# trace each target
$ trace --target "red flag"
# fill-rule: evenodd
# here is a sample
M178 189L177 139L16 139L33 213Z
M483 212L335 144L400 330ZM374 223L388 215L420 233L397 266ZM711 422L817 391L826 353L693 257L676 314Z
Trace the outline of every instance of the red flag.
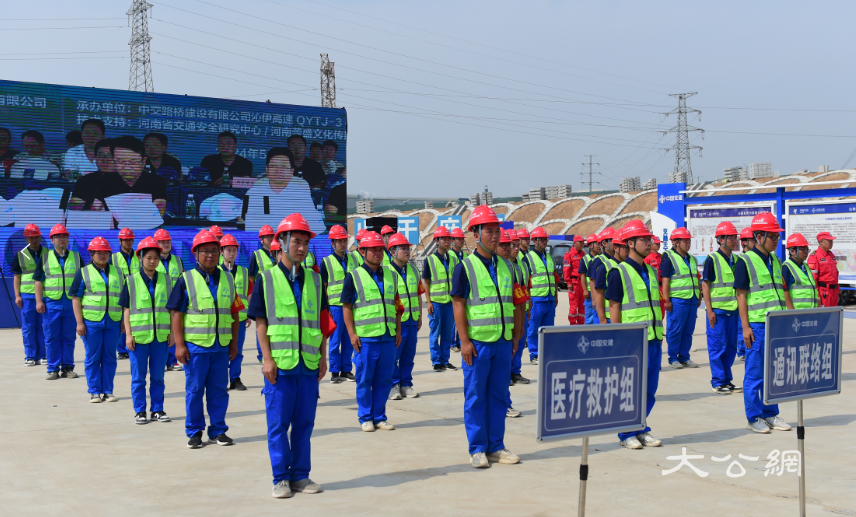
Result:
M337 327L328 309L326 309L321 312L320 317L320 323L321 331L323 336L328 337L334 332Z

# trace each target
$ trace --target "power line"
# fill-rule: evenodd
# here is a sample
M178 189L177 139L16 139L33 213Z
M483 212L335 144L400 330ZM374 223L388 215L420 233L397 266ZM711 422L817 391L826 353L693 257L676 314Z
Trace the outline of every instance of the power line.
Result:
M145 0L132 0L132 5L126 13L129 17L129 23L132 27L132 34L129 43L131 60L129 78L129 91L146 92L154 92L151 64L150 47L151 36L148 31L148 10L154 6Z
M121 28L125 28L122 26L87 26L85 27L42 27L20 28L0 28L0 31L23 31L46 30L66 30L89 29L98 29Z
M588 192L593 192L593 183L594 185L593 176L595 174L602 174L599 172L594 172L592 168L595 164L599 166L599 163L593 163L592 160L595 155L585 155L589 157L588 168L589 168L588 172L589 182L582 181L584 186L587 182L589 186ZM586 163L582 162L583 167L585 169ZM585 172L583 171L581 176L585 177Z
M57 55L80 54L87 54L110 53L122 53L125 51L120 51L86 51L64 52L28 52L16 53L0 53L0 55Z
M321 56L320 79L321 101L322 107L332 108L336 108L336 95L335 72L334 63L329 60L328 54L324 53L319 55Z
M677 114L677 122L675 126L669 130L664 132L664 134L671 132L676 134L676 144L665 151L675 150L675 160L674 177L670 183L678 183L683 182L689 184L693 183L692 169L690 159L690 154L691 150L698 150L701 155L702 147L690 144L688 135L690 131L705 133L702 129L696 128L688 125L687 120L688 113L695 113L700 116L701 111L694 109L688 109L686 105L686 99L697 94L697 92L671 94L669 95L678 99L678 107L664 115L668 116L672 114Z

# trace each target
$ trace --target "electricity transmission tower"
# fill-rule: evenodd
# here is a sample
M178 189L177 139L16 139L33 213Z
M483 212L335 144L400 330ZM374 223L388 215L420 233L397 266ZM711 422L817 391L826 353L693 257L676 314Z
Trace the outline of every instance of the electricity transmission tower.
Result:
M700 131L703 139L704 129L688 126L687 117L688 113L696 113L700 119L701 111L696 109L688 109L686 105L686 99L698 93L697 92L670 94L669 95L678 99L678 108L663 114L667 116L677 113L678 119L676 125L669 130L663 132L664 135L668 133L676 133L676 144L665 151L674 150L676 159L674 172L670 177L670 182L683 182L689 184L694 183L693 178L690 157L691 150L698 150L701 157L702 147L689 144L689 131Z
M130 50L130 62L129 91L154 92L153 85L150 52L150 42L152 38L149 34L147 20L148 10L154 6L145 0L132 0L131 6L127 12L129 19L129 24L132 28L132 35L129 42Z
M328 54L321 54L320 82L321 96L321 107L336 108L336 95L335 76L334 63L329 60Z
M593 192L593 184L598 182L593 182L593 175L601 173L593 171L593 165L601 165L598 163L593 163L592 160L595 155L584 155L589 157L589 162L587 163L583 162L582 164L584 169L587 164L588 166L588 173L584 170L581 173L581 175L584 179L586 174L588 174L588 181L581 181L584 186L587 182L589 187L588 190L589 192Z

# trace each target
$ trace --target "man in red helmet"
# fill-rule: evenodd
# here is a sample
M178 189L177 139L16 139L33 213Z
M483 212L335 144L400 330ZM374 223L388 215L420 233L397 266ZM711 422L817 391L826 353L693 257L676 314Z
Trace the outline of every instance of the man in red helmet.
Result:
M161 259L156 269L160 274L167 274L174 288L178 280L185 270L181 258L177 255L171 253L172 249L172 241L171 236L167 230L163 229L159 229L155 233L153 238L156 240L161 248ZM167 363L167 371L181 371L183 368L182 364L178 361L175 355L175 346L174 341L170 344L168 352ZM173 335L170 339L174 339Z
M541 227L536 227L530 234L532 245L524 258L523 263L528 272L531 306L527 340L531 364L538 365L538 332L541 326L553 326L558 295L556 271L552 256L546 252L548 236L545 230Z
M257 281L262 272L273 267L277 264L278 260L272 247L275 232L271 226L267 225L263 225L258 232L258 237L262 248L253 251L248 268L248 272L253 281ZM256 338L257 350L257 360L262 364L262 354L258 338ZM250 299L252 296L252 291L250 291Z
M465 234L461 228L456 227L451 230L451 245L450 252L454 254L460 263L466 257L466 253L464 252L465 242Z
M320 271L321 280L329 303L331 316L336 326L330 338L329 345L329 366L332 383L340 383L344 381L355 382L356 378L352 372L353 366L352 362L353 350L347 328L345 324L341 296L345 278L348 273L361 265L347 251L349 236L343 227L338 224L330 228L328 235L332 245L333 252L322 260Z
M389 240L392 235L396 233L394 229L387 225L384 225L382 228L380 233L385 247L389 247L388 246ZM384 248L384 256L382 265L385 267L389 266L391 262L391 254L387 248Z
M600 254L600 248L597 236L596 234L592 234L587 237L586 242L589 249L588 253L584 255L580 261L577 271L579 276L582 293L584 309L584 323L588 325L594 324L595 314L592 302L591 292L589 288L589 278L590 268L595 257Z
M134 252L134 244L135 236L133 232L130 228L123 228L119 233L118 237L120 245L120 250L112 254L110 264L118 268L126 278L140 269L140 260ZM117 347L118 355L118 359L129 359L129 353L125 343L127 329L125 329L123 323L118 345Z
M738 242L738 233L732 222L724 221L716 226L715 235L719 249L707 257L704 263L702 289L706 313L706 334L711 373L711 389L715 394L726 395L743 390L737 386L733 382L732 368L737 352L736 341L739 316L734 288L734 270L736 259L733 252Z
M437 243L437 248L435 252L425 258L422 271L422 281L426 297L426 304L429 317L429 346L432 363L435 372L458 369L450 362L451 347L455 339L454 318L450 293L452 276L456 262L449 252L451 245L451 233L446 227L438 226L434 233L434 239Z
M659 251L661 246L661 240L654 234L652 246L652 251L645 259L645 263L652 266L657 273L658 288L660 293L660 299L663 300L662 291L662 282L659 275L659 268L662 261L662 255ZM662 318L665 318L665 308L661 305Z
M690 359L690 352L692 345L692 338L696 324L698 308L701 302L701 296L698 275L697 261L690 251L692 236L686 228L681 227L674 230L670 235L673 245L664 255L660 268L660 274L663 284L663 304L666 310L666 337L668 345L668 362L673 369L697 368L698 364Z
M598 240L601 253L593 259L588 268L588 273L587 277L592 298L593 318L593 324L604 324L608 322L609 316L609 312L607 303L604 297L604 289L598 287L597 280L600 276L602 285L605 286L605 281L607 277L607 271L617 264L613 247L613 240L616 235L615 229L611 227L607 227L598 234ZM605 269L604 273L600 273L600 269Z
M393 385L390 394L390 400L398 400L408 397L416 397L420 396L413 388L413 378L412 374L417 342L417 334L422 325L421 296L424 291L417 269L410 264L411 245L406 236L400 233L395 233L388 239L388 247L392 254L393 261L389 267L397 273L397 289L403 311L401 317L401 343L396 349L392 381Z
M814 275L820 296L820 303L822 307L835 307L839 305L839 289L838 279L839 273L836 261L836 257L832 250L833 246L833 242L836 238L829 231L824 231L817 234L818 247L808 258L808 265Z
M585 317L583 301L583 289L581 285L580 275L579 271L580 263L585 255L583 250L584 244L584 238L580 235L576 235L573 242L573 246L565 255L563 259L563 277L568 287L569 307L568 320L570 325L582 325L585 321Z
M35 285L33 275L37 266L48 253L47 248L41 246L42 235L38 226L33 223L26 225L23 234L28 245L16 253L16 259L9 264L14 276L15 303L21 309L22 319L21 325L25 354L25 365L47 364L44 333L43 328L43 315L36 310Z
M253 279L249 274L247 268L236 263L239 247L239 242L232 234L225 234L220 238L221 254L221 261L220 268L231 273L235 281L235 287L238 297L244 306L237 315L239 322L239 331L237 339L237 355L229 361L229 390L246 391L246 387L241 380L243 353L246 331L250 324L247 314L247 308L249 304L249 295L253 287Z
M362 265L363 261L363 258L359 251L359 244L362 239L368 231L364 228L361 228L356 234L354 240L354 249L349 252L350 256L357 265Z
M511 373L511 382L513 385L520 384L529 384L531 380L522 375L522 356L527 332L528 316L530 304L528 294L528 273L520 258L520 238L518 232L512 229L508 231L511 242L511 247L512 255L510 260L514 269L518 276L518 282L520 285L524 296L526 300L523 307L524 316L520 329L520 337L517 348L512 358ZM512 409L508 414L517 413L519 417L518 411ZM510 401L508 406L511 407Z
M814 278L806 262L809 252L809 245L803 234L795 233L788 237L786 244L788 258L783 264L783 282L789 288L784 291L785 302L788 309L819 308L820 298Z
M755 243L754 235L750 227L743 228L739 234L742 251L742 254L737 255L737 258L742 260L750 250L754 247ZM737 346L737 359L745 362L746 347L744 342L742 325L738 321Z

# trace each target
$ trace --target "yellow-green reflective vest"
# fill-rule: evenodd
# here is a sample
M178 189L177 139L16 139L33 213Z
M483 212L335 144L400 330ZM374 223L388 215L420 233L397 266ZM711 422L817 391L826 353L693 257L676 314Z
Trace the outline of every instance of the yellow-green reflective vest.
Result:
M275 266L277 262L272 256L272 252L268 250L263 249L259 249L254 252L254 257L255 257L258 268L257 278L260 277L261 273Z
M594 258L591 254L585 254L582 259L584 264L586 267L586 271L590 270L588 269ZM585 277L589 278L589 276L587 272Z
M20 292L23 294L35 294L35 282L33 279L33 275L36 265L36 257L33 257L28 246L17 253L17 257L22 273L20 283ZM49 251L43 245L38 253L38 259L42 261Z
M316 258L313 252L309 251L307 255L302 264L305 269L310 269L314 268L317 263Z
M532 297L556 296L556 286L554 274L555 266L552 256L548 254L544 254L547 262L546 267L542 258L533 250L527 253L528 262L530 267L531 281L531 286L530 293Z
M265 270L260 277L263 282L267 323L267 332L270 342L271 355L279 369L290 370L296 366L300 356L308 369L316 370L319 365L322 336L320 325L320 307L322 283L318 273L303 267L304 279L301 294L301 304L298 309L292 288L280 267Z
M132 252L131 262L129 267L127 260L121 252L117 252L112 254L112 264L120 270L125 277L140 270L141 265L138 256Z
M421 299L418 293L420 279L417 271L409 262L403 268L407 279L404 278L394 270L392 265L388 266L389 270L394 272L397 279L397 288L400 300L405 310L401 316L401 322L411 321L418 321L421 311Z
M619 263L609 255L606 252L593 258L591 264L593 268L597 268L599 264L603 264L606 269L605 279L606 277L608 280L609 273L613 267L616 267ZM611 320L610 309L610 302L604 295L603 299L605 316L607 320ZM593 276L588 276L590 282L595 280Z
M451 262L451 258L447 256L449 260L449 267L448 272L442 259L433 253L427 258L431 276L429 291L432 303L447 303L451 301L451 282L453 270Z
M514 326L513 286L512 265L506 260L496 256L496 265L497 283L495 284L488 270L480 258L471 256L463 260L462 264L470 286L470 293L466 300L467 332L470 339L490 343L500 339L511 340Z
M649 288L642 277L635 268L626 263L619 263L615 266L619 270L624 287L624 294L621 304L621 323L638 323L643 322L648 324L648 340L663 340L663 323L661 317L661 312L658 286L655 283L653 288ZM649 282L656 282L656 271L648 264L641 265L647 270Z
M390 266L391 262L388 251L386 250L385 249L382 255L382 261L381 266L385 266L386 267Z
M108 278L108 285L106 285L99 269L92 263L82 269L82 274L85 285L84 294L81 301L83 318L89 321L98 322L102 321L106 312L112 321L117 322L122 319L122 309L119 305L119 298L124 282L124 277L118 269L108 264L104 267Z
M172 288L171 279L164 273L156 273L154 296L152 297L143 277L144 271L137 271L126 278L129 293L129 318L132 336L137 344L150 344L156 340L161 343L166 342L171 330L170 314L166 307Z
M700 296L699 290L697 261L693 255L688 255L690 265L688 266L681 255L673 250L668 250L664 255L671 260L674 272L670 279L669 288L670 298L689 299Z
M716 281L710 285L710 289L711 305L713 309L718 309L728 311L734 311L738 308L734 286L734 275L733 268L729 263L718 251L710 255L713 261ZM732 254L732 262L737 260Z
M527 286L528 289L528 285L530 274L528 267L524 266L523 261L525 257L525 253L523 251L519 251L517 261L518 266L522 274L523 281L524 282L520 285Z
M174 287L179 278L184 272L183 264L178 256L171 253L169 263L169 271L167 271L163 264L163 260L159 260L156 270L160 273L168 274L172 283L172 287Z
M231 330L233 319L231 312L231 306L235 298L235 290L234 279L230 272L220 271L216 300L212 295L205 279L198 270L194 269L183 274L187 290L189 300L187 312L184 316L184 339L201 347L211 347L218 335L220 347L230 345L232 335Z
M244 322L248 317L249 289L249 280L248 269L240 265L236 265L236 271L233 275L237 295L243 304L244 308L239 311L238 316L239 321ZM221 270L231 272L231 270L226 268L225 263L221 265Z
M357 267L351 255L346 255L346 265L344 269L338 257L334 253L324 258L323 261L327 274L327 296L329 305L342 306L341 295L346 274Z
M816 285L812 274L808 274L797 263L790 258L783 263L790 271L795 280L789 289L791 300L795 309L813 308L818 307L819 298Z
M72 251L68 251L62 268L55 252L50 252L46 254L42 255L42 264L45 275L45 279L43 283L43 295L52 300L59 300L64 292L69 299L71 298L71 285L75 276L81 265L81 259L79 253Z
M747 293L748 317L750 323L766 323L766 315L769 311L786 310L783 291L782 265L777 256L771 255L772 276L764 261L756 252L751 251L743 256L750 278L750 284Z
M355 331L358 337L376 337L385 335L388 331L391 336L396 336L396 309L395 305L396 283L396 276L388 268L379 268L383 276L383 296L373 276L364 268L360 267L349 273L353 278L356 290L357 299L353 302Z
M349 252L349 255L352 259L356 265L354 268L361 266L364 262L363 258L359 253L358 249L356 249Z

